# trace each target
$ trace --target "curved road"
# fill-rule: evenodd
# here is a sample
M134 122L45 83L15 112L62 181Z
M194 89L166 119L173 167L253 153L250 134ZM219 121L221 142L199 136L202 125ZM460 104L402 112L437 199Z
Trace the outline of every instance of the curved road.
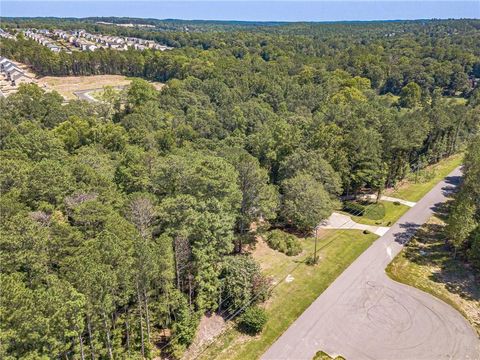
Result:
M393 281L385 275L384 269L420 226L432 215L435 205L445 201L449 191L458 184L461 174L458 168L438 184L413 207L399 219L390 230L373 244L332 283L271 347L261 359L306 359L311 360L318 350L322 350L331 355L341 355L350 360L366 359L385 360L397 360L480 359L480 342L473 329L463 316L450 306L434 297L417 289Z
M93 92L104 90L104 88L91 88L93 89L89 89L74 91L73 94L80 100L84 100L90 102L98 102L100 101L89 94ZM112 86L112 88L119 90L121 90L126 87L124 85L120 85L118 86Z

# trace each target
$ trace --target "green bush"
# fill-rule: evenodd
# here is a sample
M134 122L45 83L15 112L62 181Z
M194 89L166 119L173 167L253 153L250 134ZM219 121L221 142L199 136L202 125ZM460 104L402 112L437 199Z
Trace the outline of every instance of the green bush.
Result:
M269 246L273 249L281 252L287 255L287 256L291 256L298 255L302 250L301 244L299 240L294 235L286 233L280 230L276 229L268 233L266 239Z
M356 216L363 216L365 212L365 206L356 202L348 201L343 203L343 211L344 211Z
M345 360L345 358L341 356L338 356L334 358L330 357L329 355L322 351L318 351L315 355L313 359L311 360Z
M364 231L363 229L363 234L367 235L372 233L370 232L372 231L370 231L366 229Z
M239 328L241 331L250 335L256 335L262 331L267 321L267 315L264 309L254 306L256 307L251 307L246 310L241 316L239 320Z

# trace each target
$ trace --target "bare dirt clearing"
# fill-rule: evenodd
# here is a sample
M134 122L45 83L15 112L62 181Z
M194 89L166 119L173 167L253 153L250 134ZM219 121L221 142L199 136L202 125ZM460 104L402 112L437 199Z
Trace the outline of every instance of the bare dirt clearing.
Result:
M75 76L59 77L47 76L38 79L38 85L46 90L55 91L59 92L66 100L72 100L77 98L74 93L78 91L93 90L91 91L102 89L106 86L121 87L129 85L132 79L121 75L95 75L91 76ZM162 88L164 84L156 82L152 82L152 85L158 90Z
M183 356L183 360L195 359L199 354L205 344L209 342L217 336L224 330L226 325L225 321L223 317L215 313L211 314L202 316L197 333L196 337L194 341L187 351Z

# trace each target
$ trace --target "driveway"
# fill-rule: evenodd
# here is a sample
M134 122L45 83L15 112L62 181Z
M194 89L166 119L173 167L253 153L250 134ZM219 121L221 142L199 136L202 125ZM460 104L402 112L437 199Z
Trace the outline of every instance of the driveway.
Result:
M456 186L461 176L460 170L456 169L399 219L386 234L380 238L343 272L263 355L262 359L311 359L319 349L331 355L341 355L349 360L368 359L395 360L480 359L480 342L473 329L463 316L450 306L436 298L417 289L393 281L386 276L384 269L420 226L432 215L435 205L446 200L446 193Z
M322 222L319 226L319 228L328 229L346 229L367 230L380 236L384 235L390 228L386 227L375 226L357 223L350 218L349 216L342 214L334 212L330 217Z
M98 100L92 96L91 97L90 93L101 89L87 89L89 90L85 90L75 91L74 94L80 100L84 100L90 102L98 102Z

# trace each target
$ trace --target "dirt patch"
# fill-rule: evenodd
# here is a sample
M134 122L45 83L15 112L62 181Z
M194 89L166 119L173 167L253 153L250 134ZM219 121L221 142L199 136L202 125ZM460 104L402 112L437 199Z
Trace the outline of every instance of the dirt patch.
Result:
M226 323L223 317L215 313L214 314L206 315L202 316L200 322L195 340L185 353L182 359L186 360L191 359L195 359L198 354L198 352L202 350L203 346L222 333L226 326Z
M271 249L262 236L256 236L255 247L248 250L252 256L260 265L261 269L264 274L268 276L272 272L279 272L276 270L280 267L282 263L290 263L291 259L296 259L304 255L305 250L299 254L295 256L290 257L278 251Z
M76 99L74 92L77 91L102 89L106 86L121 87L128 85L133 80L125 76L117 75L95 75L93 76L71 76L61 77L47 76L38 79L38 85L45 90L54 90L60 93L66 100ZM160 83L152 82L152 85L158 90L162 88L164 84Z

